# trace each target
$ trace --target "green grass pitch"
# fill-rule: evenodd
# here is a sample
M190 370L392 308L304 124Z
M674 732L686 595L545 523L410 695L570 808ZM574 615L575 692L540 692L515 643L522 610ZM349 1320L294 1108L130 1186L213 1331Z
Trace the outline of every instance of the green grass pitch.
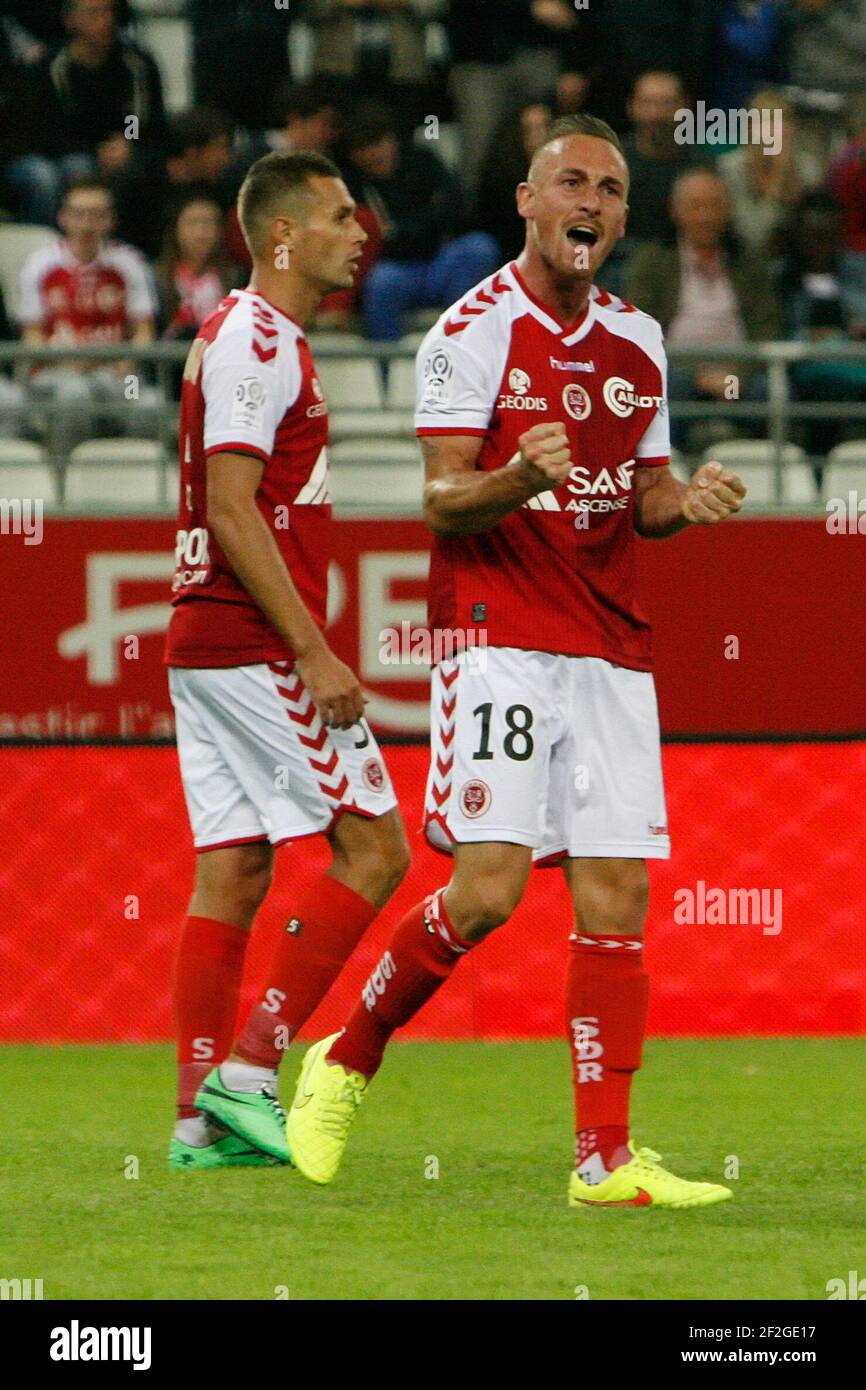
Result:
M316 1189L289 1169L170 1173L165 1158L172 1119L173 1059L169 1047L0 1047L0 1092L4 1096L0 1180L0 1277L42 1278L45 1299L386 1299L573 1300L585 1289L590 1299L826 1299L826 1281L866 1269L866 1240L862 1220L862 1156L866 1143L866 1108L862 1103L864 1040L737 1040L649 1042L635 1091L633 1119L637 1141L655 1147L681 1175L722 1181L729 1155L740 1161L734 1202L702 1211L570 1211L565 1200L572 1139L568 1060L565 1044L395 1044L360 1113L341 1172L330 1188ZM301 1052L293 1048L284 1068L283 1097L289 1099Z

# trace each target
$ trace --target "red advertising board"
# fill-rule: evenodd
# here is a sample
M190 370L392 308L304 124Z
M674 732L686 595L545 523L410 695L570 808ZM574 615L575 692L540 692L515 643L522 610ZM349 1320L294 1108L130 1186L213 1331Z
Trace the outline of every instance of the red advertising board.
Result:
M649 864L652 888L646 936L651 990L649 1029L653 1035L866 1034L866 878L863 873L862 787L866 784L866 741L857 743L668 745L663 753L673 850L671 859ZM0 812L10 832L1 861L0 1041L153 1041L170 1037L170 969L191 886L194 859L173 747L43 748L0 748ZM412 1037L560 1037L564 1024L564 973L573 913L561 872L548 869L533 872L524 899L508 923L470 954L406 1032ZM412 867L305 1032L316 1037L341 1026L403 912L448 880L450 862L427 847L418 833L427 750L413 745L385 750L412 847ZM257 920L247 962L245 1002L260 985L267 959L299 896L328 865L327 845L320 837L278 850L274 886ZM733 892L752 892L750 912L709 910L720 889L728 906Z
M668 734L842 734L866 731L866 606L863 601L865 539L859 534L830 535L822 520L741 519L715 528L696 528L668 542L638 542L643 605L654 623L657 680L663 727ZM172 720L161 656L173 562L174 524L168 520L83 520L46 518L40 545L13 534L0 537L0 582L5 612L6 657L0 679L0 737L146 736L171 734ZM394 664L382 659L384 630L423 624L428 535L420 521L338 521L331 575L332 640L340 653L358 672L371 697L369 716L378 729L423 738L427 730L427 670L422 664Z

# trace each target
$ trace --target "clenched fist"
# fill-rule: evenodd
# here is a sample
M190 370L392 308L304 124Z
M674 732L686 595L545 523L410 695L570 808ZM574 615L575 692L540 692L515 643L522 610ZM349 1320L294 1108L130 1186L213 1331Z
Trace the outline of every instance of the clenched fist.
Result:
M573 463L565 427L561 422L537 424L519 437L520 457L519 466L533 495L548 490L554 490L567 480Z
M740 478L717 462L711 461L701 466L693 476L683 497L681 507L683 516L691 523L713 524L740 510L747 491Z

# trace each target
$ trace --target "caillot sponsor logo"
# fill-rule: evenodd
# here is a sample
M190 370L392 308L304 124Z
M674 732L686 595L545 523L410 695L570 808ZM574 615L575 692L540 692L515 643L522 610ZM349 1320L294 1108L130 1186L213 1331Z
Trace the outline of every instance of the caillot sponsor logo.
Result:
M626 379L612 376L605 381L603 389L603 398L609 409L620 418L627 418L637 409L651 409L663 411L665 407L665 398L662 396L638 393L634 385Z

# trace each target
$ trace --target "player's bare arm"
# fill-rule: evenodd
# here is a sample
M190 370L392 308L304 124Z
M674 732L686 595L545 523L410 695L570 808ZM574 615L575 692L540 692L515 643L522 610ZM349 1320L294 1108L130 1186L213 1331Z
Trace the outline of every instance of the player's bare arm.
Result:
M668 467L636 467L634 471L635 506L634 525L638 534L648 539L662 539L676 534L690 524L713 524L739 511L747 491L739 477L716 462L710 462L699 468L687 485L675 478Z
M366 701L355 674L332 652L297 591L271 533L254 499L264 470L261 461L249 455L227 452L214 454L208 461L207 514L208 526L247 591L295 653L300 673L324 723L346 728L361 719Z
M424 437L421 442L425 460L424 519L435 533L450 535L471 534L489 529L537 493L557 488L568 478L572 462L565 426L557 422L537 424L519 437L520 455L504 467L488 472L476 470L475 465L483 440L477 436Z

